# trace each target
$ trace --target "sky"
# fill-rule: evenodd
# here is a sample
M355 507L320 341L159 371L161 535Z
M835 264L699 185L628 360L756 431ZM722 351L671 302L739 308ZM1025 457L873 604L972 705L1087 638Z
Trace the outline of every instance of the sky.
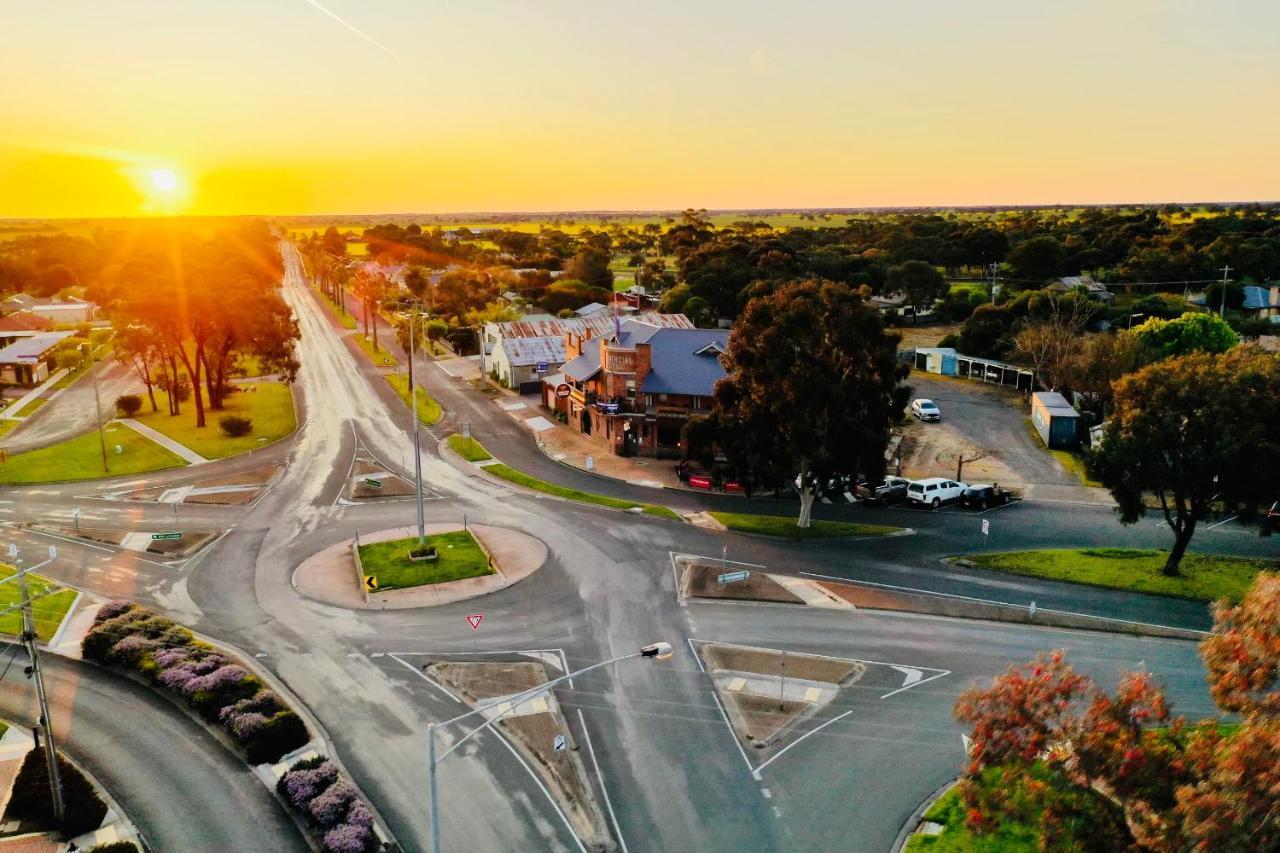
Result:
M0 218L170 215L773 208L1146 202L1280 199L1280 2L1150 0L915 0L911 2L788 0L646 0L464 0L110 0L0 1Z

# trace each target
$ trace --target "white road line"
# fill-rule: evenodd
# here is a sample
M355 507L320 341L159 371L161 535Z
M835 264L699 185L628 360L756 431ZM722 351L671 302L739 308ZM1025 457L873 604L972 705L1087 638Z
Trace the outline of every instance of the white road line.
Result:
M881 696L880 699L886 699L892 696L905 691L951 674L949 670L940 671L935 675L906 685Z
M734 731L731 723L713 685L711 692L713 699L736 747L748 769L758 781L760 777L753 767ZM706 670L701 661L693 644L693 638L686 638L689 646L702 673L706 675Z
M765 799L771 799L772 795L770 789L766 787L761 787L761 793Z
M807 738L830 725L853 713L851 709L805 733L775 754L756 768L757 773L762 771L792 748Z
M623 853L629 853L626 843L616 817L603 776L601 772L581 708L577 712L580 724L592 763L598 778L605 803L614 832Z
M1239 517L1237 515L1233 515L1223 521L1210 525L1205 529L1209 530L1214 529L1220 526L1228 523L1234 520Z

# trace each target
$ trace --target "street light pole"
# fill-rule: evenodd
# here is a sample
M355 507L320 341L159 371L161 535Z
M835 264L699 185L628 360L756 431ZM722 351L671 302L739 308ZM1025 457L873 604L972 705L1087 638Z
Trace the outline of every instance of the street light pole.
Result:
M425 545L425 526L419 432L420 426L417 404L414 368L415 352L415 320L419 320L420 312L415 310L410 316L409 367L409 391L411 415L413 422L413 443L414 447L416 507L418 532L418 546L422 549Z
M500 715L494 714L481 725L469 732L437 758L434 729L457 722L489 710L489 706L483 706L471 710L441 723L427 723L429 784L429 802L433 853L440 853L440 837L436 765L472 737L493 726L500 719ZM638 651L593 664L531 688L505 700L514 708L560 684L595 670L627 660L638 658L648 658L661 661L671 659L673 652L671 645L664 640L644 646Z
M101 413L101 407L99 390L95 368L96 364L95 352L91 342L87 345L89 347L91 379L95 398L95 425L99 434L102 465L104 473L109 473L106 448Z

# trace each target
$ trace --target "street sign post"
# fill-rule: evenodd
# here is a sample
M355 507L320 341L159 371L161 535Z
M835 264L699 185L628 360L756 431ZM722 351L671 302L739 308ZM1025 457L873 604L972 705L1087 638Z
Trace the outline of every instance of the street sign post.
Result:
M990 528L990 524L989 520L983 518L981 526L982 533L985 537L989 535Z
M567 739L562 733L555 736L553 743L553 750L556 752L561 752L565 750L567 745Z
M723 573L717 576L717 582L720 584L725 584L744 581L750 577L750 572L745 570Z
M150 536L153 541L167 541L180 540L184 537L182 532L172 531L174 532L168 532L154 533Z
M367 591L372 592L377 591L379 587L379 582L377 576L371 575L364 575L364 581L365 587Z
M369 478L365 478L363 483L371 488L380 489L383 487L383 481L378 479Z
M466 616L466 620L470 625L473 631L478 629L483 619L483 612Z

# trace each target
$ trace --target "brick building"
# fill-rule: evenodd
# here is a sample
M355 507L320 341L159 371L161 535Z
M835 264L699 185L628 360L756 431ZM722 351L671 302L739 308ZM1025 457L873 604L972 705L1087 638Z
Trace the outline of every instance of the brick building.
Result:
M726 351L729 331L686 328L663 328L638 319L618 322L605 334L594 334L592 328L565 333L566 362L562 368L563 382L570 387L569 397L557 398L552 388L544 386L544 404L564 413L571 428L595 438L617 454L674 457L681 455L681 429L690 416L709 410L716 381L727 375L718 357Z

